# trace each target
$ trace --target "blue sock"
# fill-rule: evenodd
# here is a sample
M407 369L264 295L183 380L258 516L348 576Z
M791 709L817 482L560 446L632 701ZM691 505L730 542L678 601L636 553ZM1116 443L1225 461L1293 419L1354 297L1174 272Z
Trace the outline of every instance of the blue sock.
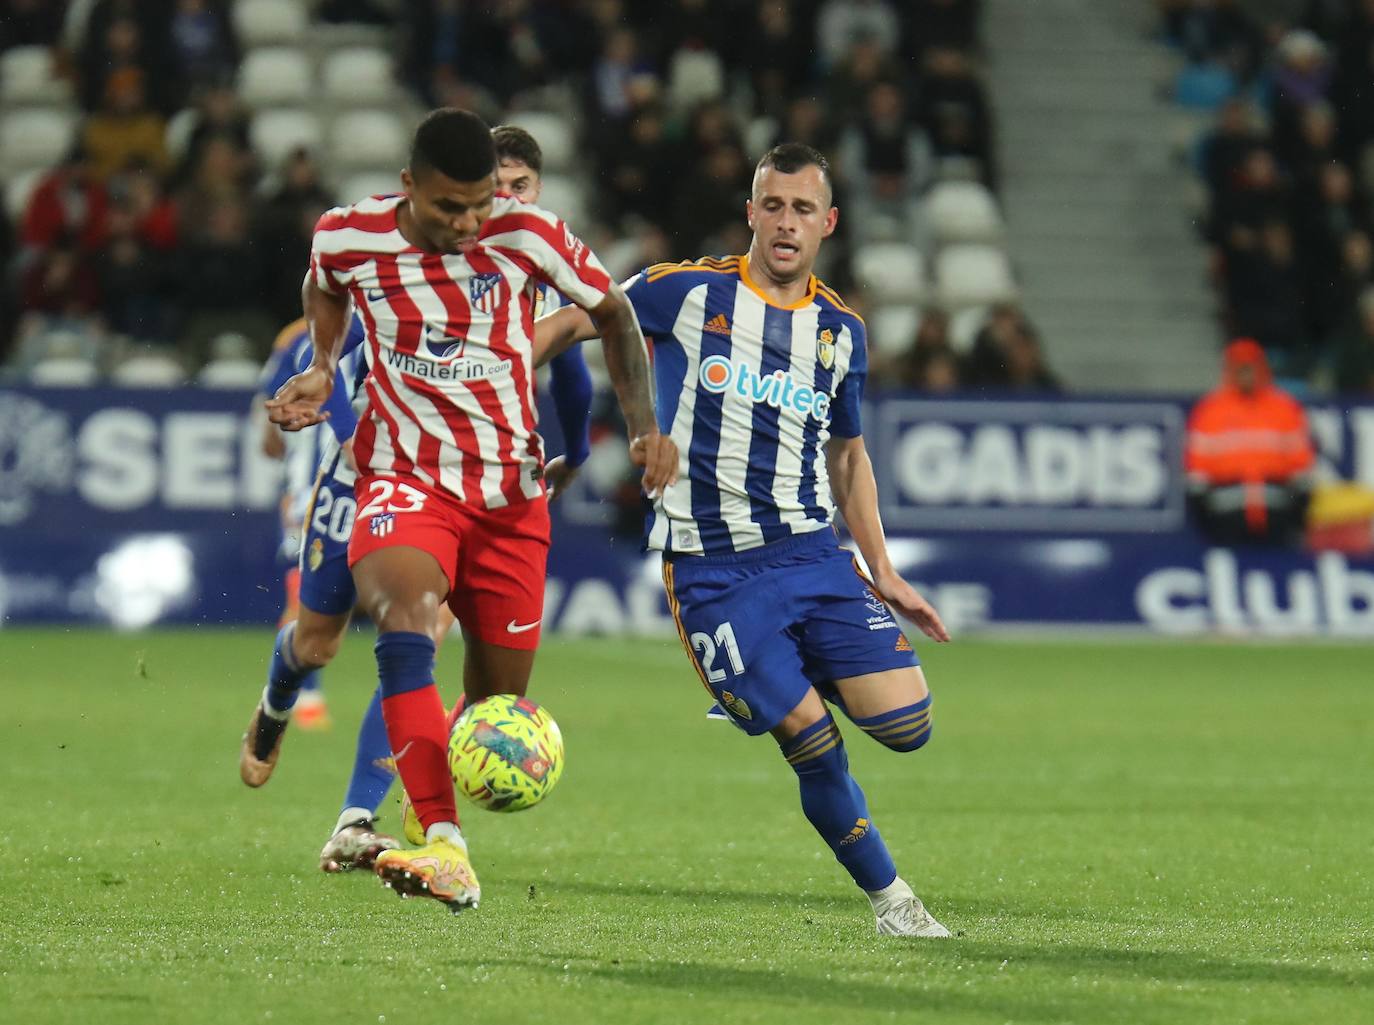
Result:
M281 713L288 712L295 704L300 689L307 681L316 678L317 668L297 664L291 650L296 624L292 622L283 627L277 637L269 672L266 694L268 708Z
M869 718L853 719L854 723L872 737L893 750L904 752L914 751L925 745L930 738L933 726L932 696L928 694L922 701Z
M358 733L353 771L344 798L342 809L359 808L372 810L374 817L395 777L391 759L391 751L381 707L381 692L379 687L369 705Z
M896 877L895 865L877 829L871 822L863 792L849 773L847 756L840 733L829 713L780 747L799 778L802 808L808 819L858 885L866 891L879 890L891 884Z

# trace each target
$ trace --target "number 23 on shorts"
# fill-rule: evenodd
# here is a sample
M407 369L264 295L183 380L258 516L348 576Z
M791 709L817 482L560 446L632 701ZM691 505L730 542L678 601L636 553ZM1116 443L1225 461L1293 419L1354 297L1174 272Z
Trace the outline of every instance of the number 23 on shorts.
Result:
M399 513L416 511L423 507L428 495L424 492L404 483L398 483L384 479L375 479L368 484L369 500L358 512L359 520L386 512Z

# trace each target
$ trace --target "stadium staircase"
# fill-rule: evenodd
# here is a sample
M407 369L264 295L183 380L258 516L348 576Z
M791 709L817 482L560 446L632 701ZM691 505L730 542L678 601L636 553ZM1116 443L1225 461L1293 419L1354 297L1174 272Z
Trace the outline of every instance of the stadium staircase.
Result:
M1207 283L1204 252L1192 224L1190 173L1173 156L1178 115L1156 95L1162 71L1160 45L1148 37L1153 6L1136 0L986 0L984 35L1010 251L1022 287L1025 310L1042 332L1050 363L1074 390L1201 392L1216 381L1219 345L1214 302Z

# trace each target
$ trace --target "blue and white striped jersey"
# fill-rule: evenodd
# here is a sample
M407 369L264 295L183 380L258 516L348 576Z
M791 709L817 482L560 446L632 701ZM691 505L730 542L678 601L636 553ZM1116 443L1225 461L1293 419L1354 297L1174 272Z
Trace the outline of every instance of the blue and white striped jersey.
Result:
M360 410L366 399L357 389L366 372L365 350L359 345L364 335L361 323L356 316L351 318L348 335L342 348L334 391L323 408L331 413L326 429L314 428L283 434L286 445L284 492L288 497L287 515L292 522L301 522L309 506L318 473L332 474L337 459L339 468L335 476L342 483L353 483L353 471L338 456L340 443L352 436ZM302 371L311 363L313 349L304 320L297 320L280 331L262 374L260 391L269 398L293 375Z
M744 550L828 526L835 512L823 452L830 436L855 437L861 434L860 405L867 364L864 321L814 276L805 298L788 308L773 304L750 280L747 256L650 267L625 285L645 335L653 340L659 430L670 434L683 455L679 481L656 500L646 524L646 547L671 552L718 554Z

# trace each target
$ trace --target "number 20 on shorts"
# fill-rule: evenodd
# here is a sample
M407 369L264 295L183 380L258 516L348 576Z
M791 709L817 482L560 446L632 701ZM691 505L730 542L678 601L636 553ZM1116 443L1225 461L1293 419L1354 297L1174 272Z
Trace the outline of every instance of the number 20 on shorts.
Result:
M690 642L697 653L699 662L710 683L718 683L726 679L727 674L724 668L715 668L714 664L719 647L724 648L734 675L739 676L744 673L745 667L736 640L732 625L728 620L718 626L713 639L710 634L703 632L695 632L690 635Z

